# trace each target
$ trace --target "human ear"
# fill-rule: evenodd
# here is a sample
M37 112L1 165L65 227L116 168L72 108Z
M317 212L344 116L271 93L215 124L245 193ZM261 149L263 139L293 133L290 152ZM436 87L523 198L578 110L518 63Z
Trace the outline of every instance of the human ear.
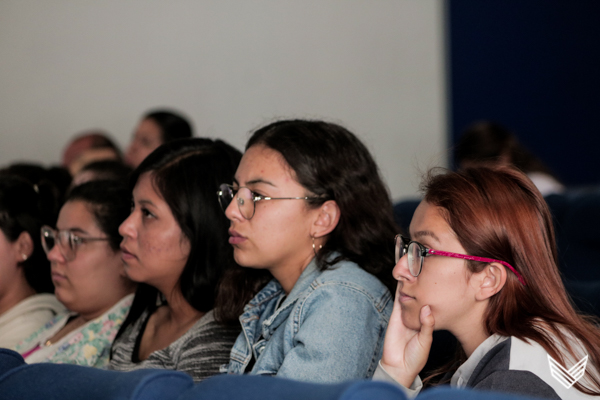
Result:
M22 231L17 240L13 243L15 250L15 254L16 262L20 263L28 259L32 255L34 246L33 241L31 237L27 231Z
M494 262L489 264L480 272L473 275L477 275L476 300L485 300L491 297L502 289L505 284L507 277L506 270L503 265Z
M318 211L317 216L313 224L311 235L315 238L320 238L332 232L337 225L341 216L339 207L334 200L328 200L317 209Z

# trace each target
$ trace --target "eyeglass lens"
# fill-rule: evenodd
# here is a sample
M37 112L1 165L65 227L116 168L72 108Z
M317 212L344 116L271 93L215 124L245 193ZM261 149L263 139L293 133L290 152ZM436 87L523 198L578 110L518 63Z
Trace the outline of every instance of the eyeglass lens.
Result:
M422 253L419 245L415 242L411 242L408 248L408 262L409 272L415 277L419 275L422 261Z
M422 260L422 251L418 243L414 242L409 243L399 235L396 237L395 250L395 259L397 264L400 258L407 254L407 260L409 271L413 276L418 276L420 272ZM408 250L406 247L408 243Z
M218 197L219 202L223 211L225 211L231 202L233 198L234 195L232 189L226 184L221 184L219 188Z
M229 185L225 184L220 185L219 199L222 209L225 211L235 196L238 208L243 217L250 220L254 214L255 208L253 195L250 189L243 187L239 188L236 194Z
M405 253L405 244L403 238L399 235L398 234L395 238L395 263L397 264L400 259Z
M67 231L56 231L50 228L42 228L41 235L42 246L47 255L51 251L54 246L58 244L60 250L62 255L69 261L74 259L75 254L75 250L73 244L71 232Z

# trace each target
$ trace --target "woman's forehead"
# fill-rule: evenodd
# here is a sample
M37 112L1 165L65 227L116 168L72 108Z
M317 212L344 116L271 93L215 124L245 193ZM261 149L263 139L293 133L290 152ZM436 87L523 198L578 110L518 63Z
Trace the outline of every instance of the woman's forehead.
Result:
M235 176L235 181L242 186L261 183L267 184L276 187L290 183L299 184L295 178L295 173L279 152L263 145L256 145L249 148L243 156Z

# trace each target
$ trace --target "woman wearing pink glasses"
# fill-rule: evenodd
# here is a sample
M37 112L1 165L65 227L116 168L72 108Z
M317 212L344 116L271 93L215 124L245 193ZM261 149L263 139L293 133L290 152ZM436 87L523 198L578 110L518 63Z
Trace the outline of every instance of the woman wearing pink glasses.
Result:
M564 288L557 266L557 255L551 215L541 194L524 174L508 168L479 168L439 174L430 174L422 185L424 199L415 212L410 227L411 240L398 236L396 240L396 265L392 273L398 282L393 312L387 330L383 355L374 378L397 382L407 389L408 394L414 395L421 389L422 383L418 375L425 364L431 346L433 329L446 329L456 336L461 346L459 358L437 375L445 374L440 382L459 387L511 392L555 399L582 399L600 395L600 331L589 318L577 314Z

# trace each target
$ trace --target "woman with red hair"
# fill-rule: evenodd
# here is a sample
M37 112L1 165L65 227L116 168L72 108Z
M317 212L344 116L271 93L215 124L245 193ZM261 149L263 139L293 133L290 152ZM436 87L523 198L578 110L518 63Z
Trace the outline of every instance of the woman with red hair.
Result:
M374 379L393 380L406 388L409 394L417 393L423 385L418 376L428 357L434 329L446 329L456 336L461 346L459 359L446 369L442 383L449 383L453 386L517 393L555 399L582 399L600 395L600 331L594 324L596 320L578 314L565 290L557 266L557 254L551 214L542 196L529 179L521 173L509 168L473 168L456 172L430 173L422 185L424 199L415 212L410 227L410 238L396 237L396 265L392 274L398 281L395 304L386 335L383 355Z

